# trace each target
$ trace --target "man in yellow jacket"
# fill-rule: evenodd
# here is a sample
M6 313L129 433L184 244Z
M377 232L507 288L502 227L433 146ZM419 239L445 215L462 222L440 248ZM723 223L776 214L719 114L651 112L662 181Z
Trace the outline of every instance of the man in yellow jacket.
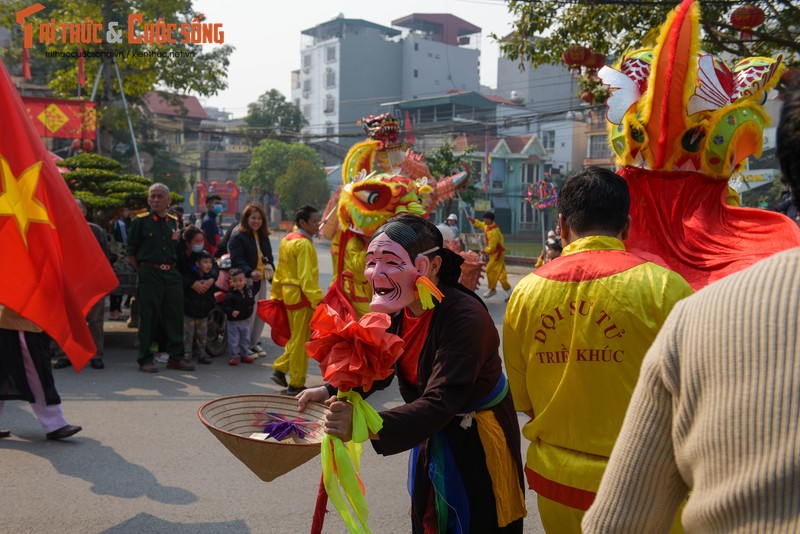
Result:
M675 303L693 292L682 276L626 252L623 243L630 229L628 183L608 169L590 168L565 182L558 200L559 219L564 247L562 256L544 265L518 283L505 314L503 341L506 369L516 408L532 418L523 426L522 434L530 441L525 469L530 488L537 492L540 516L547 533L579 533L581 518L593 501L623 420L645 354Z
M315 309L322 299L322 291L318 282L318 262L316 252L313 245L312 236L317 233L320 219L317 208L305 205L296 211L294 219L297 227L280 241L278 256L278 264L272 281L272 298L283 301L287 309L291 335L284 352L274 363L272 381L287 388L283 393L293 396L304 390L308 361L305 344L310 338L311 332L309 324ZM286 376L288 372L289 376L288 382Z
M496 223L494 213L490 211L486 211L483 215L483 222L471 217L469 219L474 227L485 232L487 245L482 252L487 255L489 259L486 268L488 291L484 293L483 298L490 298L496 294L496 287L498 280L507 294L506 302L511 294L511 286L508 282L505 261L505 252L503 235Z

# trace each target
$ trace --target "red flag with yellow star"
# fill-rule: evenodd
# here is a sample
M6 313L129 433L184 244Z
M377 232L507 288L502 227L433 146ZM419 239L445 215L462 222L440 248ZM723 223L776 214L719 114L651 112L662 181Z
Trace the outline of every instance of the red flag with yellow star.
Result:
M107 259L82 216L74 199L30 121L22 101L2 61L0 61L0 116L3 124L0 130L0 274L0 303L39 326L58 343L79 371L94 354L95 348L85 318L91 307L117 286L118 281Z

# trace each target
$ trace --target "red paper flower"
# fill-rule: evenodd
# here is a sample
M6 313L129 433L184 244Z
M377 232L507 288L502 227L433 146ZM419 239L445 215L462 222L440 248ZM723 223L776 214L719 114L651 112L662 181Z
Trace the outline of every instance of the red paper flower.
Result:
M342 391L347 391L356 387L363 387L364 391L371 389L374 381L384 379L392 373L392 366L403 352L403 342L401 338L385 331L390 325L390 318L384 313L367 313L358 321L345 321L329 305L321 304L316 310L310 324L312 330L311 341L306 343L306 349L309 356L319 362L324 380Z

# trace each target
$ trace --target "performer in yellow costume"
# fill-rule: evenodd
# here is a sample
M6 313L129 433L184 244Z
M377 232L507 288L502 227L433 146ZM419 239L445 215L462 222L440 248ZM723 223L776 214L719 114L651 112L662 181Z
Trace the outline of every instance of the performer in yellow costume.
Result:
M506 292L507 296L506 301L510 298L511 292L511 286L508 282L505 261L505 251L503 235L495 222L495 216L493 212L488 211L483 214L483 222L473 218L468 218L474 227L485 232L487 245L482 252L487 255L489 259L486 268L488 290L482 297L489 298L496 294L496 287L498 280Z
M312 239L318 228L320 219L317 210L310 206L304 206L295 213L296 229L286 235L279 244L278 263L272 282L272 298L283 301L287 309L291 335L284 352L274 363L273 381L287 388L284 394L295 395L304 390L308 363L305 344L310 338L311 333L309 325L313 312L322 299L322 292L318 282L318 262ZM290 375L287 383L286 373Z
M693 292L682 276L626 252L623 243L630 229L630 197L626 181L607 169L589 168L566 182L558 199L559 218L564 246L563 255L542 266L519 283L506 310L503 339L505 365L516 408L533 418L523 426L522 434L530 441L525 469L530 488L538 494L539 513L547 533L579 533L581 518L592 502L618 434L646 352L675 303Z

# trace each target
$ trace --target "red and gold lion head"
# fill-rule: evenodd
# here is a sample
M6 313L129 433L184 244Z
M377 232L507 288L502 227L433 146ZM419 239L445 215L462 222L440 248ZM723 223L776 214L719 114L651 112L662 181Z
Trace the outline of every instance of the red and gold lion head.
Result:
M344 185L338 205L339 222L342 228L348 228L357 233L371 237L379 227L391 217L403 213L425 214L424 205L432 190L426 183L422 184L404 176L387 173L367 173L363 170L353 181Z

